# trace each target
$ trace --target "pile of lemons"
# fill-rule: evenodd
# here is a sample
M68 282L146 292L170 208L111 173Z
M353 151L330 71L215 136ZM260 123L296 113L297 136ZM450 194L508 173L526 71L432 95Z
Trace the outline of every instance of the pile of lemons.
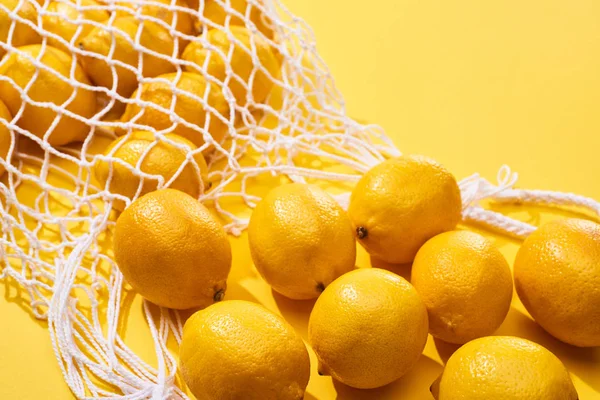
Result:
M538 344L515 337L490 336L499 328L508 313L513 293L513 275L505 258L490 240L476 233L456 229L462 212L460 192L455 178L439 163L423 156L404 156L383 162L366 173L353 190L348 212L320 187L304 184L284 184L270 191L256 207L250 219L248 237L252 258L258 271L275 291L291 299L317 299L309 319L308 340L318 359L318 371L355 388L368 389L389 384L409 371L420 357L429 334L448 343L464 344L448 361L440 378L432 384L432 394L439 399L578 399L568 371L557 357ZM144 297L160 305L179 309L200 308L186 323L180 350L181 373L190 389L198 399L302 399L310 376L309 354L301 338L284 319L251 302L224 299L232 255L225 231L205 206L179 190L165 189L151 192L133 202L118 218L114 240L116 261L128 282ZM600 346L600 224L567 218L543 226L523 242L514 266L514 279L518 295L537 322L553 336L575 346ZM389 263L412 263L411 282L382 268L355 268L356 240L373 256Z
M136 200L127 207L124 200L112 204L119 214L114 235L114 257L127 282L150 302L174 309L200 308L186 323L180 351L181 373L197 399L303 399L310 375L309 355L303 340L285 320L254 303L225 299L232 258L231 246L221 223L197 198L209 187L205 155L211 151L206 134L218 142L225 137L231 104L227 91L239 106L265 100L280 69L279 55L268 39L274 36L258 9L245 0L231 0L226 4L246 19L234 17L219 1L156 0L148 4L118 3L110 13L93 0L78 0L77 7L64 1L48 3L41 19L31 0L0 0L0 40L9 51L1 50L0 79L0 116L54 147L85 139L91 130L87 122L96 115L101 93L115 99L130 99L119 118L126 126L147 126L147 130L124 130L94 167L96 177L113 193ZM496 399L577 400L577 393L562 362L542 346L520 338L491 336L505 320L513 294L513 275L517 294L534 319L556 339L580 347L600 346L600 225L588 221L569 219L547 223L526 239L518 253L512 273L507 261L493 243L477 233L456 229L462 214L461 194L454 176L438 163L423 156L404 156L386 161L368 171L355 186L347 212L322 188L305 184L285 184L274 189L257 205L250 219L248 237L252 258L259 273L275 291L291 299L317 299L309 319L308 338L319 362L318 371L354 388L367 389L389 384L409 371L420 357L429 334L445 342L464 345L450 357L440 378L431 387L437 399ZM382 268L355 268L357 240L373 258L392 264L412 263L411 282ZM0 126L0 156L6 156L12 136L4 124ZM209 29L196 18L199 9L214 24L229 24L228 31ZM169 182L170 188L158 190L158 181L138 178L131 167ZM14 14L36 26L40 21L47 36L43 39L28 23L12 23ZM245 23L248 19L263 35L251 35ZM168 132L159 144L151 130ZM67 51L75 45L82 53L75 57ZM175 62L183 62L185 71L175 72ZM204 42L188 40L195 35L203 35ZM151 17L141 25L139 15Z
M222 143L237 108L265 101L280 74L280 57L273 41L274 33L258 3L238 0L226 4L220 1L154 0L150 2L136 2L129 0L58 0L49 2L32 0L0 0L0 115L34 139L51 146L60 146L83 141L90 136L92 124L98 126L100 120L111 119L117 135L131 134L108 149L106 154L123 161L114 165L114 179L107 189L130 199L137 191L127 165L136 166L145 150L154 146L155 138L146 131L162 131L171 135L166 142L151 150L150 159L168 158L169 168L146 158L139 167L143 173L171 178L185 157L185 150L201 148L204 155L208 154L214 146L205 143ZM202 157L196 157L195 178L187 171L176 178L173 186L196 197L203 187L198 181L200 176L204 182L206 165ZM0 131L0 156L6 157L11 140L5 123ZM99 166L96 174L102 184L107 182L109 165ZM151 181L141 189L141 194L151 191L157 184ZM123 203L115 206L121 210Z

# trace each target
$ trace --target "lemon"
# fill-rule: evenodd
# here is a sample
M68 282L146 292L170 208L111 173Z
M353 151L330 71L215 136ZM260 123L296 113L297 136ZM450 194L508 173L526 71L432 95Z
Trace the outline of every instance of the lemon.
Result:
M196 198L208 187L208 173L206 163L201 153L196 153L192 160L186 162L186 153L197 148L195 145L184 138L173 134L165 135L165 140L157 141L153 133L144 131L137 131L117 139L104 151L104 155L120 159L123 163L112 161L99 161L95 166L95 175L104 188L110 176L110 184L107 189L112 193L125 196L131 199L135 196L141 184L140 196L156 189L158 185L158 180L146 178L141 182L140 176L133 173L123 162L145 173L159 176L163 178L163 184L172 181L169 187L175 189L180 190ZM118 201L112 204L117 209L121 211L124 207L124 202ZM182 170L178 173L180 167L185 161L186 163ZM141 164L139 159L146 154ZM172 179L177 172L177 176L173 181ZM171 140L174 144L170 144Z
M379 387L388 384L404 375L418 361L427 340L428 326L427 311L416 290L404 279L388 271L372 268L355 270L342 276L329 285L317 300L310 316L308 329L309 341L318 357L320 374L329 374L346 385L363 389Z
M303 400L310 373L310 363L307 350L301 338L285 320L254 303L238 300L232 300L215 304L192 315L185 325L180 350L180 363L182 375L187 385L198 400L242 399L247 400Z
M127 8L129 10L117 9L116 13L117 17L133 17L139 15L158 19L165 23L160 25L169 30L173 27L176 32L176 37L179 42L179 54L183 49L189 40L183 39L183 35L194 36L195 32L192 12L187 11L187 3L183 0L152 0L151 5L147 2L113 1L116 6ZM173 8L178 6L178 10ZM141 21L143 17L138 17Z
M466 231L451 231L436 236L425 243L418 252L412 266L411 281L426 305L429 317L429 331L435 337L451 343L462 344L476 338L489 335L498 329L504 320L510 307L513 287L510 268L506 260L497 248L488 240L477 233Z
M259 272L274 290L291 299L307 299L316 298L334 279L355 268L356 246L350 223L346 213L333 198L317 186L293 183L280 186L270 191L254 210L249 223L248 236L252 258Z
M515 288L522 302L534 319L550 334L563 342L582 347L591 347L600 346L600 225L593 222L577 219L562 219L543 225L526 239L517 254L514 265Z
M169 112L165 112L149 105L143 109L138 104L132 103L128 104L121 119L122 122L132 121L140 125L177 134L189 140L199 147L203 146L205 142L202 131L208 128L208 133L216 142L220 142L225 135L228 126L217 117L209 107L221 114L221 118L228 118L229 108L220 88L207 82L203 77L197 74L184 72L179 76L175 73L158 76L161 80L156 80L143 84L131 97L152 103L169 111L173 100L173 87L180 89L181 94L175 94L174 114L190 124L194 124L198 128L192 128L174 120ZM121 134L126 132L120 128L116 133ZM194 96L198 98L203 101L196 100ZM202 99L207 99L206 104Z
M162 59L144 50L140 66L140 51L134 47L134 43L143 48L169 57L174 56L174 39L167 29L154 22L146 21L140 28L140 22L132 17L122 17L107 21L110 25L95 28L80 41L79 45L81 49L95 54L83 56L82 66L92 81L97 85L111 89L115 83L113 79L113 68L117 78L116 87L117 94L128 98L138 86L137 72L146 77L153 77L170 72L175 71L175 66L168 60ZM117 60L129 66L130 68L115 64L113 60ZM139 40L136 38L140 29ZM115 29L113 34L109 28Z
M15 20L10 16L3 7L16 13L22 19L30 21L33 25L37 24L38 13L35 7L30 0L0 0L1 7L0 8L0 42L8 44L13 47L19 47L31 44L36 44L41 42L41 38L37 32L26 24ZM9 44L8 40L10 29L13 24L16 24L12 34L12 39ZM0 59L4 56L6 51L0 46Z
M461 218L461 195L456 180L448 170L430 158L419 156L401 156L384 162L372 168L362 177L352 192L349 209L349 214L360 244L364 246L369 254L386 262L395 264L412 262L419 248L430 238L440 233L454 229Z
M0 100L0 156L3 160L8 161L7 157L12 141L12 136L11 132L8 128L7 124L12 120L12 116L10 112L3 102ZM0 164L0 176L5 172L5 167Z
M29 104L29 99L39 102L52 103L84 118L90 118L95 114L96 102L96 94L90 90L75 87L64 79L72 80L71 75L79 84L91 85L81 67L77 63L73 69L73 60L71 56L49 45L45 47L44 53L40 55L42 45L28 45L17 49L26 55L15 52L11 53L6 61L0 67L0 74L10 79L19 87L24 88L28 87L26 104L17 125L40 138L47 136L48 143L55 146L67 144L71 142L84 140L90 129L86 123L66 115L59 115L50 108L37 106ZM9 82L2 80L0 84L0 98L6 105L12 115L16 115L22 104L21 93ZM39 69L26 56L30 57L34 60L39 57L40 63L51 69L51 71ZM59 122L50 133L49 129L55 119L59 117ZM34 74L38 77L29 85Z
M85 37L93 29L93 25L87 21L103 22L109 18L109 13L105 10L92 7L98 7L101 5L93 0L77 0L72 3L61 1L53 1L47 7L48 14L44 14L42 18L42 25L45 31L56 35L68 42L72 47L77 45L79 39ZM62 41L47 34L48 43L64 51L69 52L69 46L65 45ZM78 27L82 28L78 32Z
M524 339L505 336L493 336L474 340L461 347L449 358L441 376L431 388L436 400L576 400L578 397L568 372L560 360L544 347Z
M194 307L205 307L223 298L226 287L226 281L231 265L231 249L225 230L208 209L188 194L174 189L161 189L147 194L134 201L118 218L114 235L114 255L118 266L126 280L137 292L150 301L160 306L178 309L186 309Z
M258 35L252 35L245 27L231 26L228 32L217 29L211 29L206 34L206 40L212 47L207 47L200 41L193 42L188 45L182 55L183 60L194 63L194 66L184 66L187 72L205 72L222 82L225 82L230 68L234 75L229 80L228 85L234 96L238 105L243 106L248 102L247 95L251 93L253 102L263 102L270 92L279 73L279 64L274 52L268 42ZM230 41L229 35L233 35L237 42ZM260 63L255 63L253 59L257 59ZM218 51L212 50L214 46Z
M198 31L214 28L213 23L225 27L226 23L230 26L243 26L249 28L250 23L254 25L259 31L269 39L273 39L274 33L271 27L268 19L261 10L259 6L252 4L247 0L228 0L225 2L221 0L206 0L202 1L204 7L200 8L200 0L187 0L191 9L202 12L202 18L199 18L196 27ZM262 0L256 0L255 3L267 7ZM211 24L204 22L204 19L209 20ZM249 21L245 18L249 15Z

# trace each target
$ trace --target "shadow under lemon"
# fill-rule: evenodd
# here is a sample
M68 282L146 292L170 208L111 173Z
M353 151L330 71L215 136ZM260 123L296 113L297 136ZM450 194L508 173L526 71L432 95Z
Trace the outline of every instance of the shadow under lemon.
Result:
M412 263L398 264L392 264L377 258L370 256L370 263L373 268L378 268L387 270L396 274L402 277L409 282L410 282L411 275Z
M308 300L292 300L272 290L273 298L279 311L283 317L300 335L304 340L308 340L308 324L310 315L317 298Z
M399 379L385 386L374 389L355 389L333 379L333 384L336 390L338 400L370 400L374 399L381 400L414 399L431 399L430 386L441 373L443 368L441 364L422 354L415 366Z
M440 358L445 364L455 351L459 349L463 345L457 344L449 343L437 338L433 337L433 341L436 349Z

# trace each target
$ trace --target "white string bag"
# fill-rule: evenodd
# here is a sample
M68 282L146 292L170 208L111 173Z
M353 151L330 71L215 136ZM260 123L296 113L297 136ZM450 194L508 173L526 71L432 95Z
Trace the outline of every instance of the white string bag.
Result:
M0 184L2 228L2 278L15 281L25 291L34 316L48 321L49 334L65 380L78 399L187 399L186 395L175 383L177 363L166 342L181 342L182 320L178 312L162 308L156 313L147 302L143 305L157 356L157 367L150 366L126 346L119 332L125 321L119 316L126 292L122 276L112 258L110 235L117 215L110 208L119 200L128 204L142 193L143 183L151 179L160 187L169 187L188 164L198 169L194 156L211 147L215 148L208 159L212 189L202 186L199 200L215 207L229 232L238 236L246 226L250 209L260 200L260 187L277 183L280 176L298 182L326 183L341 204L347 206L350 189L362 174L381 161L401 154L378 126L358 124L347 115L341 94L336 89L331 75L317 53L313 34L303 21L289 12L278 0L201 0L194 10L182 2L128 0L93 3L78 0L72 4L78 12L73 39L67 40L45 28L43 17L57 15L47 0L0 0L0 14L8 15L10 22L5 38L0 28L0 52L23 54L17 24L26 25L38 34L43 53L53 38L73 57L70 75L65 78L35 58L27 57L35 67L34 80L45 70L75 88L72 98L61 104L39 101L30 92L33 82L23 88L0 74L0 83L9 82L20 94L23 105L10 120L0 119L12 134L8 154L0 162L7 170ZM483 200L579 206L600 214L600 204L578 195L513 189L517 176L507 167L501 167L496 186L476 174L461 181L464 221L485 225L523 239L536 228L482 207ZM155 146L162 141L186 150L187 158L170 180L142 172L142 163L151 148L147 149L134 167L101 150L120 128L128 135L140 128L155 134ZM145 53L172 64L176 82L190 63L179 58L184 41L196 42L226 60L225 78L212 76L208 63L197 70L209 84L201 96L188 93L158 76L144 76ZM117 66L132 73L139 82L164 82L170 85L174 99L188 96L199 103L198 111L209 115L202 127L176 114L175 101L168 108L117 91ZM106 56L91 52L78 45L82 34L87 28L107 26L114 37L127 35L114 26L118 11L130 15L141 25L132 39L125 39L139 55L137 64L129 65L116 57L115 38ZM111 178L104 184L95 181L93 168L100 161L124 166L141 179L135 195L130 197L111 191ZM156 109L170 115L172 126L162 128L110 118L118 102ZM233 46L227 53L207 41L205 34L210 29L219 29L253 58L253 69L248 78L238 76L232 66ZM75 66L85 56L110 62L114 88L82 83L75 78ZM90 130L82 143L53 147L48 141L61 119L69 117L84 122ZM269 99L257 103L250 94L245 104L239 104L229 87L233 79L250 89L259 71L268 75L274 86ZM25 104L52 110L57 116L43 139L20 127ZM172 54L160 53L143 46L143 26L149 22L158 24L174 41ZM69 110L69 106L80 89L95 92L99 106L93 117L83 117ZM267 41L277 52L281 62L281 73L274 77L264 67L256 49L257 40ZM164 135L181 125L197 132L206 144L195 149L175 143ZM210 90L222 90L230 111L222 115L210 102ZM210 121L218 120L226 127L227 139L217 143L209 131ZM203 33L199 36L177 30L181 16L190 18ZM252 34L249 48L231 33L234 25L244 25ZM150 5L172 17L171 22L143 13L140 5ZM206 16L208 2L222 10L223 19L217 23ZM85 11L106 11L110 17L105 23L85 18ZM36 18L27 18L21 11L25 6L35 9Z

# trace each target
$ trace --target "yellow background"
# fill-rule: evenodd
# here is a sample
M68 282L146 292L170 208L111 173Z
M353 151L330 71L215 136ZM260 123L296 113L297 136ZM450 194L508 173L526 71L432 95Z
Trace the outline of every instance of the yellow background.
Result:
M600 199L600 3L596 0L461 1L425 0L287 0L286 4L313 26L321 52L346 98L349 113L356 118L381 124L403 152L427 154L445 163L460 179L476 171L492 179L504 162L520 173L519 185L523 187L572 191ZM0 399L70 399L71 395L60 374L44 324L36 321L21 308L17 289L3 284L4 297L0 300ZM441 371L442 362L453 349L429 340L423 357L413 371L396 383L375 391L352 390L313 373L307 399L428 399L428 386ZM600 349L576 349L554 340L529 319L516 298L508 317L498 333L522 336L539 342L557 354L572 372L581 400L600 399ZM232 291L234 296L257 300L273 310L279 310L306 338L306 323L312 303L290 301L272 294L268 287L252 273L245 237L234 241L234 265L232 276L240 281ZM141 302L137 298L132 307L126 341L149 361L153 359L151 344L141 312ZM549 209L504 207L503 211L535 224L564 213ZM519 242L492 235L511 264ZM362 252L357 263L365 267L370 261ZM395 270L406 276L407 270ZM242 279L247 274L255 278Z

